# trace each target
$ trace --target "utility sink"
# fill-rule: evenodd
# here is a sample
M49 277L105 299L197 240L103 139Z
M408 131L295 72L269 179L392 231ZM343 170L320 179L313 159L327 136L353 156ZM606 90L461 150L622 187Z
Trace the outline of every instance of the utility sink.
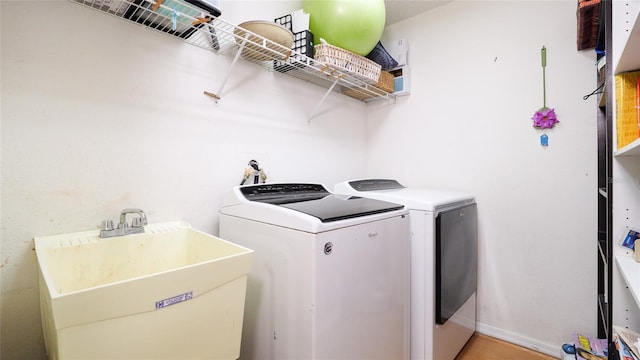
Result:
M47 352L50 359L156 359L238 359L247 279L254 251L194 229L184 221L146 225L143 233L101 239L99 230L33 238L40 272L40 297L42 321Z

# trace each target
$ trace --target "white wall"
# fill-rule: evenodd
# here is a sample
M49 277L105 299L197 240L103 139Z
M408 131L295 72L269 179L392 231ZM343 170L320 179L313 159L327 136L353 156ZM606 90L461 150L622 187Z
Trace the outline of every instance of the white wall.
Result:
M150 223L183 219L199 229L216 234L220 198L231 186L238 185L249 160L256 157L273 181L310 181L330 184L364 173L365 151L364 103L335 94L323 105L324 112L308 124L307 117L325 90L251 64L239 63L223 92L219 105L203 94L203 90L216 92L229 68L230 59L201 50L177 40L66 1L2 2L2 20L2 159L1 228L2 318L2 359L40 359L44 358L37 293L37 267L32 240L33 236L95 229L103 218L116 218L122 208L139 207L148 212ZM286 12L262 4L263 14Z
M220 198L229 187L238 183L249 158L257 158L274 181L318 181L331 186L341 180L368 175L394 177L411 186L449 187L477 194L480 214L480 261L479 318L482 331L551 352L575 330L595 332L595 185L595 103L581 98L595 86L592 52L575 52L575 1L564 0L553 2L455 2L388 28L386 36L408 38L411 47L412 95L395 105L368 104L332 94L322 108L327 110L309 124L305 118L325 91L309 84L240 62L217 105L201 91L216 91L229 67L230 59L211 54L168 37L64 1L13 2L0 0L2 48L1 169L2 358L43 359L37 289L37 267L33 250L32 236L92 229L104 218L115 218L122 208L134 206L148 211L151 222L183 219L202 230L217 234L217 214ZM561 123L549 132L550 146L542 149L529 119L541 103L541 71L538 52L543 44L548 48L547 88L548 104L557 109ZM235 22L259 17L269 19L296 8L296 1L229 2L222 2L224 15Z
M367 134L367 173L374 177L398 177L406 186L429 186L455 189L476 194L479 211L479 266L478 317L480 331L558 355L560 345L578 331L596 335L596 111L595 96L586 101L581 98L595 88L595 55L593 51L576 52L576 2L564 1L463 1L451 3L387 28L384 36L389 39L406 38L409 42L412 87L410 96L391 108L368 107ZM556 109L560 122L553 130L544 131L549 137L549 147L541 147L539 140L542 131L532 128L531 116L542 104L542 73L540 51L543 44L547 49L547 105Z

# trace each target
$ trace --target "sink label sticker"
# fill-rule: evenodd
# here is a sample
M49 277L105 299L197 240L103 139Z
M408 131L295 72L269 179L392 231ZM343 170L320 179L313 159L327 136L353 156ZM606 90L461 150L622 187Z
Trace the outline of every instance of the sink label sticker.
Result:
M171 297L163 300L158 301L157 300L155 305L156 309L159 309L172 305L185 301L190 300L193 298L193 292L191 291L186 293Z

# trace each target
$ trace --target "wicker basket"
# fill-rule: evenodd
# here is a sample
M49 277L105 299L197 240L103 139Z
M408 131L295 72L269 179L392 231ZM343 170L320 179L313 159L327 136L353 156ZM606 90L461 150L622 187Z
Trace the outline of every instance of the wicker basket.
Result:
M390 93L394 91L395 79L394 75L389 72L385 71L381 71L380 74L378 82L373 85L385 91Z
M395 77L390 73L386 71L381 71L379 79L377 83L373 84L373 86L388 93L392 93L394 91L394 87ZM341 92L344 94L360 100L367 100L376 97L374 94L360 90L352 88L346 88Z
M314 47L315 50L314 59L332 68L342 71L363 81L369 84L373 84L377 82L379 78L381 69L380 65L364 57L344 49L328 44L319 44Z

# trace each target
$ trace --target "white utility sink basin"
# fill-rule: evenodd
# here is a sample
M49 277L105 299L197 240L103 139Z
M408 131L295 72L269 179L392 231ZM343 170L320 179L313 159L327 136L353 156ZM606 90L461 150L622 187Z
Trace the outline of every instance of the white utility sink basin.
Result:
M171 222L145 226L145 233L100 239L98 230L34 238L40 273L40 297L42 321L47 351L50 359L150 359L154 358L171 359L237 359L239 354L247 276L251 266L254 251L193 229L185 222Z

